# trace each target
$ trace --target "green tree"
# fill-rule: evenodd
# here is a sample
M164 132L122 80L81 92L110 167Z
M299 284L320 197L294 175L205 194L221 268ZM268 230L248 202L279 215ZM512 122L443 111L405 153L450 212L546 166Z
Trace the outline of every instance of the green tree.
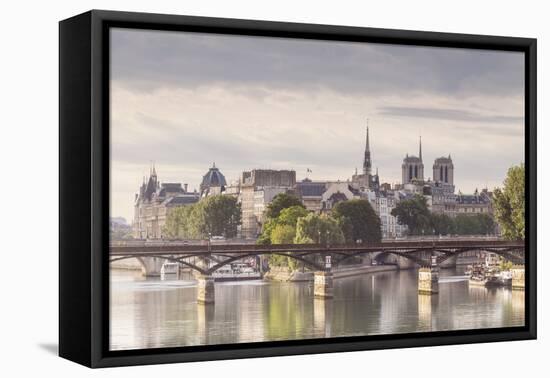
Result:
M277 217L269 219L265 222L262 228L262 232L259 237L257 243L260 244L268 244L272 243L271 237L272 233L276 226L281 225L287 225L292 226L294 229L298 218L306 216L309 212L302 206L297 205L282 209Z
M485 214L468 215L466 214L459 214L454 218L455 226L455 233L461 235L481 235L492 234L494 230L494 221L489 215Z
M434 234L439 235L447 235L455 233L455 225L453 219L449 216L445 214L439 214L433 213L430 217L430 221Z
M379 242L381 239L381 224L380 219L368 201L360 199L338 202L332 210L332 215L338 222L341 227L346 241L351 242L356 242L361 239L364 242Z
M499 269L502 271L508 271L513 268L513 263L502 258L501 259L499 263Z
M337 218L335 218L339 226L342 231L346 243L351 243L355 242L353 232L353 224L351 220L346 216L341 216Z
M163 233L166 237L183 239L196 238L198 231L195 226L196 226L193 222L191 214L195 206L181 206L183 207L178 207L171 210L168 215L165 223Z
M221 235L228 238L235 237L237 233L237 228L241 221L241 217L240 204L238 204L236 198L222 195L210 196L199 202L193 205L179 207L174 209L168 214L164 229L164 234L169 238L196 239L202 238L212 235Z
M292 244L296 233L296 227L290 226L291 225L278 224L274 228L271 234L271 244Z
M513 166L508 170L506 178L504 182L504 189L496 188L493 194L493 205L496 220L500 227L503 237L509 240L525 239L525 168L523 163L518 166Z
M398 203L391 213L394 216L396 216L399 223L408 227L408 231L410 235L432 234L433 230L431 226L431 215L427 205L427 201L425 197L420 195L415 195L413 198L401 201Z
M309 244L313 243L330 244L339 244L345 241L344 235L337 221L333 218L326 215L318 215L310 212L306 217L302 217L297 220L296 229L296 234L294 239L294 243L299 244Z
M296 224L299 218L307 216L308 212L303 206L296 205L281 210L276 218L269 219L265 222L260 236L257 242L259 244L292 244L295 236L296 228ZM269 257L269 262L270 266L287 266L294 270L297 268L297 264L296 260L284 256L271 254Z
M299 206L305 209L304 205L301 202L299 198L291 194L285 193L280 193L275 196L272 201L267 207L265 214L265 218L270 219L277 218L283 209L295 206Z
M209 196L195 205L199 210L197 217L197 221L202 222L202 231L204 235L220 235L228 238L235 237L237 233L237 229L241 222L241 214L240 205L235 197L223 195Z
M292 244L295 237L296 231L296 225L277 224L273 229L271 236L271 244ZM285 256L272 254L269 258L270 265L275 266L288 266L292 270L296 270L298 265L296 260Z
M261 233L258 238L256 242L256 244L266 245L271 244L271 234L273 230L277 225L277 218L273 219L268 219L268 220L264 222Z

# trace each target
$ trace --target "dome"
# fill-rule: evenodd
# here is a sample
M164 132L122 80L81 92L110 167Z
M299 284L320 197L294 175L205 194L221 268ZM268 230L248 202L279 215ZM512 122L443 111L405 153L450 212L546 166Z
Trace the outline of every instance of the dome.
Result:
M216 187L226 186L226 180L224 176L214 164L204 176L201 184L201 188Z

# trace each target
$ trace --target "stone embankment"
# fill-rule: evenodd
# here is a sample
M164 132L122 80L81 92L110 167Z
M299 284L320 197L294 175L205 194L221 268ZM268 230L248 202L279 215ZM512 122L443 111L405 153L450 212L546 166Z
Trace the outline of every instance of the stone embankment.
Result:
M314 273L309 271L301 272L303 271L292 271L287 268L281 267L274 267L263 276L265 280L285 282L294 282L313 281ZM365 265L360 266L355 266L335 268L332 269L333 278L335 279L352 276L371 273L397 270L396 265L381 265L377 266Z

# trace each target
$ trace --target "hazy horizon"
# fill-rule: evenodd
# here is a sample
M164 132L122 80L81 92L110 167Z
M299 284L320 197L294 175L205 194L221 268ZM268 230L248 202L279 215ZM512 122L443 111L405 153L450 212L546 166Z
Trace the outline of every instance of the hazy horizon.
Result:
M500 186L510 166L524 162L524 53L325 41L120 29L111 30L111 216L121 216L132 222L134 197L154 160L160 182L189 183L189 190L198 189L202 177L214 161L229 182L237 180L242 171L254 169L295 169L298 181L308 176L312 180L349 180L356 168L361 172L365 140L366 119L369 119L371 156L374 172L378 166L381 182L397 183L401 181L401 164L405 154L418 155L418 141L421 134L425 178L431 177L434 158L451 155L455 168L454 180L457 192L471 193L477 188Z

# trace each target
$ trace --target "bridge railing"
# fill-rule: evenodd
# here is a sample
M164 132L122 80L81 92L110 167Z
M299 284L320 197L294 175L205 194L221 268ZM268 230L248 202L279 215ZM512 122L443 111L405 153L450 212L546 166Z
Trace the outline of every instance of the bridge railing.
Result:
M217 244L191 245L185 242L171 241L144 241L114 242L110 244L110 254L137 253L194 253L240 253L253 252L257 253L284 252L328 252L332 251L345 252L400 250L418 250L464 248L524 248L524 242L520 241L485 240L420 240L418 241L386 241L378 243L346 244L329 245L321 244L288 244L268 245L246 244Z

